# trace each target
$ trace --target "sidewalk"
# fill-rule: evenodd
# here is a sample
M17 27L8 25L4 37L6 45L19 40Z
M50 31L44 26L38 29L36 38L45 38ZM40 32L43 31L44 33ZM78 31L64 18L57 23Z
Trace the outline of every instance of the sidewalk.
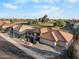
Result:
M35 58L36 59L48 59L46 58L41 55L40 55L33 51L23 46L18 44L18 43L13 40L11 40L13 39L9 37L2 33L0 33L0 37L1 36L6 40L14 45L18 48L25 52L27 54Z

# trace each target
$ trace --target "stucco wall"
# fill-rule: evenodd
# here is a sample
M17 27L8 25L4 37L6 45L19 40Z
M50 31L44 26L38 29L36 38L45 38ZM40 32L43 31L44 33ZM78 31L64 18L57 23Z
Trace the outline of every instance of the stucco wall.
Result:
M55 46L55 42L48 40L44 39L40 39L40 42L51 46Z
M67 43L68 42L58 41L57 44L57 46L66 47Z

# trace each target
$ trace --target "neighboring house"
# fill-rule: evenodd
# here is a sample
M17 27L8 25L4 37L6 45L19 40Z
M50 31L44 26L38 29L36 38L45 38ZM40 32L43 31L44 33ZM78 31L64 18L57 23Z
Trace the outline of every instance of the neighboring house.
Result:
M79 23L75 23L73 27L75 29L77 29L79 27Z
M34 28L36 29L28 30L24 33L27 34L25 36L26 40L32 42L30 43L35 43L36 41L40 42L40 34L39 30L40 32L39 28Z
M11 22L8 20L0 20L0 25L6 24L10 24Z
M0 26L4 25L3 24L0 20Z
M74 23L72 27L72 28L74 35L75 35L79 34L78 31L79 33L79 22L75 23Z
M2 25L2 31L4 32L8 32L9 30L13 25L14 24L6 24Z
M10 34L13 34L13 37L20 37L24 32L24 31L29 29L29 30L33 28L32 26L23 25L19 24L17 24L12 27L13 28L13 32Z
M4 29L6 29L11 26L10 21L8 20L0 20L0 26L1 28L0 29L2 29L1 32L4 32Z
M27 36L30 36L30 38L33 38L31 39L32 41L34 40L38 37L41 39L39 40L41 43L47 44L47 45L50 45L50 46L57 46L58 45L58 46L63 46L63 47L66 47L70 41L71 42L73 38L73 35L70 33L59 29L55 29L50 27L37 28L29 31L27 31ZM41 35L34 35L34 33L36 34L37 33ZM37 37L36 36L37 36ZM36 38L35 37L36 37Z
M12 24L5 24L1 27L4 29L9 28L7 27L12 27Z

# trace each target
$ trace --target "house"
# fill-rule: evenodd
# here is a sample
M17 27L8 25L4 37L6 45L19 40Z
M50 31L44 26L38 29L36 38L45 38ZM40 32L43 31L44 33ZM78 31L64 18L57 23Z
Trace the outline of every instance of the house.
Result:
M8 20L0 20L0 25L6 24L10 24L11 22Z
M39 40L41 43L46 44L51 46L63 46L63 47L66 47L70 41L71 42L73 40L73 35L70 33L63 30L52 28L51 27L42 27L42 28L31 29L33 30L27 31L27 36L31 37L28 39L33 38L31 39L32 41L38 38L39 37L40 39ZM37 33L41 35L34 35L34 34L37 34ZM36 36L37 36L37 37ZM36 37L36 38L35 38Z
M13 33L12 30L10 34L12 34L14 38L15 37L19 37L24 33L26 33L23 31L34 28L31 26L23 25L19 24L15 24L12 28L13 28Z
M9 30L13 25L14 24L3 24L1 27L2 32L8 32Z
M78 23L74 23L73 25L73 29L77 29L79 26L79 21Z
M30 43L35 43L36 41L40 42L40 32L39 28L33 28L35 29L28 30L24 33L27 34L25 36L26 40L32 42Z
M5 24L1 27L4 29L9 28L7 27L12 27L14 25L12 24Z
M72 27L71 25L71 29L72 29L74 34L77 35L79 31L79 22L75 23L74 22Z
M0 20L0 27L4 29L10 26L10 21L6 20Z

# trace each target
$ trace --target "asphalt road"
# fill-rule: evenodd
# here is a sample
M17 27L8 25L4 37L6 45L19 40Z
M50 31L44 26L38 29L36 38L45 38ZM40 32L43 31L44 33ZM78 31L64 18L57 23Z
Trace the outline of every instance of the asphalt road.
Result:
M16 47L12 44L5 40L4 38L0 37L0 59L35 59L30 56L26 54L22 51Z

